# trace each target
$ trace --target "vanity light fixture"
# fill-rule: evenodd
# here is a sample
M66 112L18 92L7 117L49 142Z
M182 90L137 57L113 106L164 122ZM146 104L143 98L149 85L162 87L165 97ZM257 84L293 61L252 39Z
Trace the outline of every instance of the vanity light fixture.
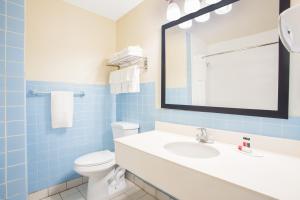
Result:
M180 18L181 16L180 8L179 7L177 3L172 0L166 0L168 1L167 14L167 20L170 21L174 21Z
M194 21L191 20L187 20L189 21L186 21L178 25L179 27L179 28L183 29L187 29L191 28L193 23L192 22Z
M187 15L188 14L198 11L200 8L200 4L199 0L185 0L184 7L184 11Z
M209 5L214 4L215 4L221 1L222 0L185 0L184 5L184 11L187 15L188 14L195 12ZM181 13L180 8L177 3L173 0L167 0L168 4L167 11L167 20L169 21L173 21L177 20L181 17ZM223 15L229 13L232 9L232 4L228 5L215 10L214 12L219 15ZM211 13L206 13L206 14L199 16L195 18L195 21L201 23L207 22L210 18ZM187 29L191 28L193 24L191 19L178 25L181 29Z
M207 22L210 18L210 13L207 13L205 14L195 18L195 21L200 23ZM201 9L207 6L208 5L204 2L201 2L200 6L200 10Z
M205 14L195 18L195 21L200 23L207 22L210 18L210 13L206 13L208 14Z
M210 4L208 5L215 4L221 1L222 0L205 0L205 3Z
M215 10L215 13L221 15L223 15L229 13L232 9L232 4L230 4L228 5Z

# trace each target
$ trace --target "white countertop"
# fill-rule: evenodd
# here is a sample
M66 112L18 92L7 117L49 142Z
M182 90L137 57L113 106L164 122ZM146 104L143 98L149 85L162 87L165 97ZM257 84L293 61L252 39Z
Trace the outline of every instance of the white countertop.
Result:
M165 144L173 142L181 142L185 141L190 142L195 142L194 138L166 132L158 131L153 131L145 133L117 139L114 141L120 143L144 152L161 158L179 165L231 183L268 196L281 200L300 200L300 158L263 151L258 152L264 156L262 157L252 157L242 153L237 150L237 146L216 142L213 144L204 144L213 146L220 152L219 156L207 159L182 157L174 154L164 149Z

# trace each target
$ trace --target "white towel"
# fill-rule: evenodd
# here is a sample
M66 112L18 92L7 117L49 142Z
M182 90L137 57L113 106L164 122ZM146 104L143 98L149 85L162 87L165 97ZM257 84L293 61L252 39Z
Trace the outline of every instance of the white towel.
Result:
M121 81L122 89L122 93L128 93L128 88L129 74L128 76L129 72L128 68L124 68L120 70L119 70L121 74Z
M73 126L73 122L74 104L74 94L73 92L53 91L51 93L51 112L52 128L69 128Z
M129 67L127 71L127 92L130 93L135 93L140 92L140 70L139 66L135 65L136 66Z
M122 81L121 72L119 71L112 71L114 72L110 72L109 82L110 84L110 89L112 94L118 94L122 92Z
M129 46L126 48L122 49L122 50L111 55L111 56L108 61L111 64L115 64L119 61L117 60L121 60L127 57L134 56L143 57L143 49L139 46Z
M118 65L121 67L126 67L130 65L130 62L124 62L124 60L130 60L134 57L142 57L144 56L143 49L139 46L128 46L128 47L122 50L111 55L111 56L108 60L108 62L109 64ZM122 64L120 65L120 61Z
M119 58L130 56L136 56L143 57L143 49L139 46L130 46L124 49L119 52Z
M111 72L110 75L110 79L109 79L111 91L112 94L129 93L133 93L140 92L140 69L138 65L134 65L134 66L124 68L120 70Z

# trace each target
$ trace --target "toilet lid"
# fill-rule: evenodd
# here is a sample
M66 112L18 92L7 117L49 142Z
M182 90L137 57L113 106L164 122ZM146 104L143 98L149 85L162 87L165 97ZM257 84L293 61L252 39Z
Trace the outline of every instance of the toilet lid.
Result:
M114 153L111 152L107 150L103 151L101 151L88 154L82 156L75 160L75 165L80 166L95 166L100 165L113 161L114 157Z

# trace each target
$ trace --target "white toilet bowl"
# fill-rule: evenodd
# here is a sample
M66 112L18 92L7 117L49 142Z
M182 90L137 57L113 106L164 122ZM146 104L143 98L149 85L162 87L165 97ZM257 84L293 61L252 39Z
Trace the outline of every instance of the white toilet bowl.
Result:
M114 153L107 150L105 150L84 155L75 160L74 165L74 170L80 175L88 177L89 179L88 183L87 200L108 200L110 197L109 187L109 183L112 177L117 176L124 175L125 170L115 172L114 168L116 167ZM112 124L113 134L114 138L117 138L137 134L139 126L140 125L126 122L117 122ZM119 186L117 188L115 184L113 191L118 190ZM120 184L120 190L122 187Z
M75 160L74 165L74 170L81 175L89 178L88 184L87 199L90 200L108 200L110 196L108 190L107 182L111 175L110 175L114 168L115 164L114 153L107 151L100 151L96 152L82 156Z

